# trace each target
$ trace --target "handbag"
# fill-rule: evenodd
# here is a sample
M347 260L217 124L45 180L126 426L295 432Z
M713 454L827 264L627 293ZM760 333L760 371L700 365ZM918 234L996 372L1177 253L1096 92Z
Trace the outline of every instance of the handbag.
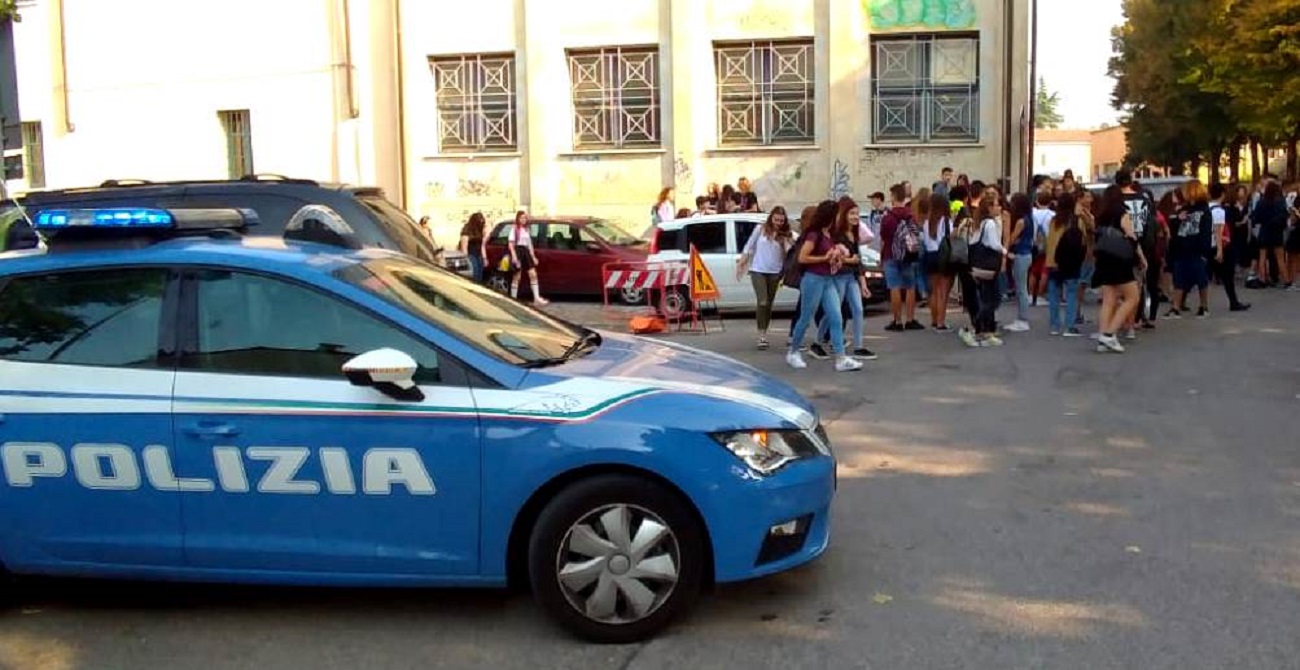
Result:
M800 286L804 268L799 261L799 253L805 238L801 236L786 254L781 275L781 283L790 288L798 290Z
M994 278L1001 271L1005 257L1003 253L983 243L985 228L981 225L979 237L976 242L970 243L968 251L972 275L977 279L988 280Z
M1135 258L1134 248L1121 229L1111 226L1100 226L1097 232L1097 241L1094 250L1094 254L1124 264L1131 264Z
M940 258L939 265L941 272L953 272L967 268L970 264L970 244L965 232L966 226L958 226L955 232L951 228L940 244L939 253Z

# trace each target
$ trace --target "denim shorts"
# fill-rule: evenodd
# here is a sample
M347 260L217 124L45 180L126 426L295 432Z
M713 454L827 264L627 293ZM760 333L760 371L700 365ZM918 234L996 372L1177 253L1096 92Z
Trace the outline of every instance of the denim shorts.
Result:
M887 288L891 290L914 290L916 286L916 275L915 268L910 264L905 265L897 260L890 260L884 263L884 273Z

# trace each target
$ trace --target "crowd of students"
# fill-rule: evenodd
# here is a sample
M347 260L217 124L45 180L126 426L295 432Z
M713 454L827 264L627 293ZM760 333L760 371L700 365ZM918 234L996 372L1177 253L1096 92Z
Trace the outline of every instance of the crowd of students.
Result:
M775 208L747 245L742 261L753 277L759 309L760 349L769 347L770 303L781 283L801 290L798 314L792 326L785 359L793 369L807 368L806 355L819 359L834 357L837 371L854 371L877 356L863 346L862 298L869 295L859 248L878 241L891 309L890 332L927 331L916 319L916 307L927 298L932 331L949 333L948 308L961 305L970 321L956 332L968 347L1002 347L1002 333L1030 332L1030 308L1046 298L1050 334L1067 338L1083 337L1085 295L1101 294L1094 337L1098 353L1125 353L1124 341L1137 340L1139 329L1154 329L1161 303L1168 303L1165 319L1181 319L1193 291L1197 295L1197 318L1210 316L1209 290L1212 279L1223 286L1231 312L1250 309L1237 293L1238 270L1250 268L1246 287L1300 290L1300 216L1294 194L1272 179L1262 179L1255 188L1206 185L1194 178L1157 201L1124 170L1098 197L1067 174L1063 179L1036 178L1033 190L1008 197L996 186L957 178L946 168L940 181L914 194L906 183L890 187L890 207L882 207L883 194L875 194L872 214L860 218L857 202L847 196L806 209L800 220L806 222L797 237L791 232L784 209ZM1002 327L997 315L1005 296L1015 301L1015 319ZM810 330L818 335L809 347L802 346Z

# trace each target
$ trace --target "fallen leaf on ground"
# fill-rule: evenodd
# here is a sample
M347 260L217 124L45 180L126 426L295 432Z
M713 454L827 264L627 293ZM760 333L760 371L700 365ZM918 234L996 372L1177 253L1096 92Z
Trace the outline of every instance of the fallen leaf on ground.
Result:
M893 597L887 594L877 593L872 597L872 601L876 604L881 605L890 603L893 599Z

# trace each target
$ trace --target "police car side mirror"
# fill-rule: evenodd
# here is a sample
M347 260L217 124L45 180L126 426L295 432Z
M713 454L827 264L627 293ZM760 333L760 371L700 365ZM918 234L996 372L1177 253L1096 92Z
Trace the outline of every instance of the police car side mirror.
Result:
M342 371L352 385L371 387L397 400L410 401L422 401L425 396L413 379L418 367L414 359L410 355L395 349L384 348L374 350L358 355L344 364Z

